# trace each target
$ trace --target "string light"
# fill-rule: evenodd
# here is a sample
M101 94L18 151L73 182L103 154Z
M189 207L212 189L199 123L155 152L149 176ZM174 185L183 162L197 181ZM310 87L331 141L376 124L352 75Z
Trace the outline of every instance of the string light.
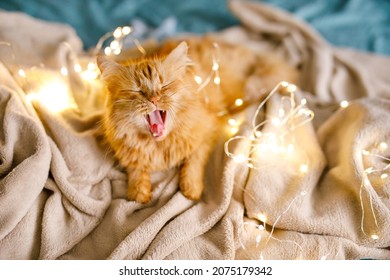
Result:
M340 107L345 108L347 108L349 106L349 102L346 100L344 100L340 102Z
M371 166L367 167L364 171L362 177L359 194L362 214L361 223L361 230L365 236L367 235L364 224L366 214L364 205L363 200L363 191L366 191L369 199L369 207L377 230L379 226L374 207L373 202L372 185L370 180L369 175L379 174L379 176L382 181L388 179L388 174L386 173L390 168L390 159L380 154L386 152L388 145L386 142L381 142L375 146L371 150L363 149L361 152L362 156L369 157L380 160L381 164L385 165L380 167ZM373 240L379 240L379 235L373 232L369 237Z
M36 90L29 92L26 96L26 100L31 103L38 102L44 106L50 111L54 113L58 113L70 109L75 108L74 100L71 98L68 92L68 88L64 81L58 78L51 78L51 79L41 84Z
M243 104L243 100L241 99L236 99L235 101L235 105L238 106L242 106Z
M68 69L65 67L61 67L60 72L63 76L67 76L68 74Z
M306 100L297 103L295 99L296 86L283 81L276 86L261 103L257 109L252 121L253 130L249 137L235 136L226 141L224 148L226 155L237 162L237 157L229 150L230 144L234 141L245 139L250 143L250 148L245 161L240 158L240 163L245 162L249 168L255 168L258 161L256 154L259 151L263 153L267 152L271 152L275 154L290 156L296 151L293 141L294 137L293 132L296 128L301 126L307 123L313 119L314 113L310 110L303 107L307 104ZM261 110L269 99L275 94L280 92L287 93L288 96L282 96L277 116L270 116L264 121L257 123L258 116ZM301 164L298 168L301 173L307 173L310 165L306 162ZM274 131L268 129L267 132L261 132L261 130L266 124L271 125Z
M195 75L194 78L195 82L200 85L202 82L202 78L199 76Z

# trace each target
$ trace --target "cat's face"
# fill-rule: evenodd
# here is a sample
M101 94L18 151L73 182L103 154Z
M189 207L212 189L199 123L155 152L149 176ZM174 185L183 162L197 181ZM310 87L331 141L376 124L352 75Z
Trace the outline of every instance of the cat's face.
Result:
M180 129L177 122L188 108L192 95L189 91L189 87L184 78L187 62L187 45L183 42L176 47L167 57L158 57L148 58L144 60L135 61L127 66L121 65L113 61L103 57L98 57L98 65L110 93L111 118L116 127L117 133L125 133L128 127L136 128L140 134L149 135L158 141L162 140L174 129Z

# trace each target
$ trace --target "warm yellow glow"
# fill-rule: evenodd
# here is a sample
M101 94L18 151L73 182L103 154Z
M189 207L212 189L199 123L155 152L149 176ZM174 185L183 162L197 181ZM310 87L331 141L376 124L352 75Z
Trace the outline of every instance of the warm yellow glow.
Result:
M122 35L122 29L121 27L117 27L113 33L113 36L116 38L120 38Z
M127 26L123 26L125 27L122 27L122 34L125 35L126 35L130 34L131 31L131 27Z
M61 67L60 71L63 76L67 76L68 74L68 69L65 67Z
M104 52L106 56L107 54L107 56L111 54L112 53L112 49L109 47L105 47Z
M110 48L114 50L118 48L119 46L119 41L115 40L110 43Z
M113 53L116 55L119 55L121 52L121 48L116 48L118 49L115 49Z
M231 127L230 129L230 133L233 135L237 133L239 129L238 127Z
M383 180L387 179L388 178L388 174L385 173L383 174L379 177Z
M217 71L219 68L219 64L215 62L214 63L212 67L212 70L215 71Z
M345 108L349 106L349 102L346 100L344 100L340 102L340 107Z
M262 133L261 131L255 131L255 135L257 138L261 137Z
M245 155L240 153L240 154L237 155L233 157L233 160L238 163L241 163L245 161L246 160L246 156Z
M370 152L366 150L362 150L362 154L365 155L369 155L370 153Z
M97 70L97 65L95 63L91 62L89 62L87 66L87 69L91 71L95 70L96 68Z
M378 240L379 238L379 236L375 234L371 235L371 238L374 240Z
M300 172L304 174L305 173L307 173L308 169L308 165L306 164L301 164L299 170Z
M92 71L88 70L81 73L81 75L82 79L87 80L94 80L98 77L98 73L96 71Z
M307 103L307 101L304 97L301 101L301 105L306 105Z
M197 84L201 84L202 82L202 78L199 76L194 76L194 80L195 80Z
M75 64L74 67L74 71L77 73L81 72L82 69L80 64Z
M26 78L26 74L24 70L23 69L19 69L18 71L18 75L24 78Z
M243 104L243 100L241 99L236 99L235 101L235 105L238 106L244 105Z
M297 86L293 84L288 84L287 89L288 92L291 93L296 91L297 90Z
M49 81L41 86L37 91L32 92L27 95L26 100L32 102L37 101L48 109L52 112L60 112L70 108L74 107L74 103L70 96L69 97L68 89L67 85L61 80L57 79L52 79L54 80Z
M214 83L218 85L218 83L219 85L221 81L219 76L218 76L214 78Z
M278 127L279 125L280 127L281 122L282 121L278 118L272 118L271 121L273 125Z
M258 220L264 223L268 222L267 221L267 218L265 214L261 213L260 212L257 216Z
M265 227L263 225L259 225L257 228L261 231L265 230Z
M281 84L281 86L286 87L290 84L289 83L285 81L282 81Z
M237 121L234 119L230 119L229 118L228 123L230 126L234 126L237 125Z
M383 151L387 149L388 147L387 143L383 142L382 142L379 144L379 148Z
M254 168L254 165L251 163L249 163L247 164L248 168Z

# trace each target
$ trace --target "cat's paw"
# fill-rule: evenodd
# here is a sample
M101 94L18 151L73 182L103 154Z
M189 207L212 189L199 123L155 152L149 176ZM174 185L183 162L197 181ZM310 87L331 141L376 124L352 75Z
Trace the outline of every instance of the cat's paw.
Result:
M183 176L180 179L180 189L183 195L189 199L192 200L199 200L201 197L204 187L203 182L198 179L191 180L191 178Z
M150 190L148 190L137 188L129 187L128 190L127 196L129 200L134 201L145 204L146 203L147 203L151 200L152 196L152 194Z
M133 171L128 172L128 191L127 195L129 200L135 201L141 203L147 203L151 200L152 196L151 185L149 174L147 172L143 172L135 170Z

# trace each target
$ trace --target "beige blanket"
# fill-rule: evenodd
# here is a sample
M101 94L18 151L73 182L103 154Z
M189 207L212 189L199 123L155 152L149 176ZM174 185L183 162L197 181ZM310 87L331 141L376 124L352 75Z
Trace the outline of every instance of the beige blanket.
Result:
M285 13L258 4L231 2L231 8L243 25L219 33L226 40L246 45L257 51L275 51L301 70L303 95L308 101L307 106L316 113L314 120L294 131L297 149L304 152L308 171L298 172L294 163L270 156L258 157L258 169L251 169L228 158L224 152L225 137L216 145L206 170L206 190L200 202L188 201L178 190L178 173L176 169L153 175L153 201L145 206L126 200L126 176L93 135L102 110L101 84L97 81L85 81L75 65L79 63L84 71L93 57L83 53L80 41L74 31L66 26L39 21L22 14L1 12L0 41L7 42L0 45L0 209L0 259L298 259L354 259L363 258L390 259L390 178L386 176L390 146L390 75L390 59L354 51L333 48L304 23ZM52 86L47 94L54 96L54 104L67 105L61 112L53 112L54 108L25 97L27 93L40 92L42 84L57 80L61 86ZM238 135L247 135L251 132L251 119L258 103L246 109ZM71 103L60 97L64 90L72 97ZM344 99L351 104L344 110L337 105ZM278 107L279 99L270 99L269 108Z

